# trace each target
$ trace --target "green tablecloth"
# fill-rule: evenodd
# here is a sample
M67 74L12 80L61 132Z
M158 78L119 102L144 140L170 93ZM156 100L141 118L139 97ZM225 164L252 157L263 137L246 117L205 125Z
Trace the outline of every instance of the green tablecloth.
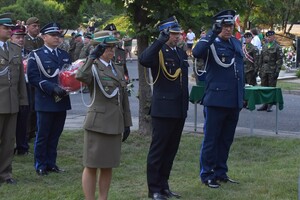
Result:
M249 110L253 110L255 109L255 105L260 104L268 103L277 104L278 102L279 108L281 111L283 108L283 100L281 88L271 87L252 86L254 87L249 87L245 88L245 100L248 101L248 106ZM199 103L203 96L205 90L204 86L193 86L191 91L190 94L189 100L193 103Z
M198 86L193 86L191 92L190 91L189 101L194 104L197 103L199 103L201 100L203 96L205 89L205 88L206 87L202 86L196 85Z
M254 87L249 87L245 88L245 99L248 103L248 106L249 110L253 110L255 109L255 105L260 104L265 104L269 103L272 104L276 104L278 103L279 107L278 105L279 110L282 110L283 108L283 103L284 105L281 88L273 87L268 87L256 86L252 86Z

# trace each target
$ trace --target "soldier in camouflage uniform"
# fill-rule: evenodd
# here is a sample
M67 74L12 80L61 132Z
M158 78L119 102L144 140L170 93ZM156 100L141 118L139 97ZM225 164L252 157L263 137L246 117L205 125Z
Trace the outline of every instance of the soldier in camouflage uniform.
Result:
M70 45L69 53L71 57L73 63L75 61L79 58L80 52L83 46L82 35L78 33L74 36L75 40L74 39L74 44Z
M259 75L261 79L261 85L263 86L276 87L277 81L281 67L283 63L283 54L281 46L275 41L275 32L273 31L268 31L266 34L267 43L263 46L260 58L259 67L260 65L259 71ZM270 104L264 104L258 109L256 110L261 111L266 110L267 112L271 112L272 110L272 105Z
M243 44L244 62L244 67L245 79L245 83L251 85L257 85L256 80L258 69L259 56L259 52L257 48L252 44L251 45L251 41L253 37L251 33L249 32L248 32L244 34L245 42L244 46Z
M92 44L91 45L90 41L92 38L92 34L90 33L86 33L84 36L84 45L81 50L80 52L79 59L83 59L87 58L90 53L94 48Z

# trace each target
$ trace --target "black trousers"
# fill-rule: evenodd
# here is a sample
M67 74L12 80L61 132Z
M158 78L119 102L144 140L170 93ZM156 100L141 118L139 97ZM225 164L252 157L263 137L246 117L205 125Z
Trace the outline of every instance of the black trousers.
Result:
M185 118L170 118L152 117L152 123L153 129L152 136L152 140L149 151L147 161L147 177L148 189L150 194L160 192L164 189L169 189L168 181L172 167L174 159L176 155L179 145L185 121Z
M28 152L29 148L27 137L27 127L29 111L29 107L27 106L22 109L20 109L17 116L16 135L16 149L18 153L18 154L22 154Z

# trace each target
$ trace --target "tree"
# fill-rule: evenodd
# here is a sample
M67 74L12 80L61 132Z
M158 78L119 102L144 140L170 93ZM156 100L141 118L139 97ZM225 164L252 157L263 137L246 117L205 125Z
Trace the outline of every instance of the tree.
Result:
M16 20L18 19L26 21L29 17L35 16L38 17L42 26L50 22L57 22L61 24L63 28L71 27L74 26L75 21L69 20L65 20L67 15L67 14L64 8L63 4L57 3L56 1L52 0L45 1L41 0L33 0L29 1L25 0L17 0L16 3L0 9L0 13L9 12L13 13L13 19Z

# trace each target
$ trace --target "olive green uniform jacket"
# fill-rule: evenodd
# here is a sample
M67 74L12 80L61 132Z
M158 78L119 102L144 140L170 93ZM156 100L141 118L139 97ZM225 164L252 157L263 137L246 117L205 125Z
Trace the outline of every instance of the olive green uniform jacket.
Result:
M86 83L89 89L91 98L96 97L92 104L89 108L85 119L83 128L91 131L108 134L122 134L124 130L124 127L132 126L132 122L128 96L126 89L127 85L124 77L124 73L121 67L115 65L115 69L117 73L117 76L115 76L110 68L105 66L100 60L94 60L88 59L88 61L77 71L76 75L76 79ZM94 63L101 82L106 93L110 94L117 88L119 88L119 93L115 96L111 98L107 98L99 88L98 84L93 85L95 80L90 66Z
M7 179L12 178L12 161L14 148L16 127L17 118L17 114L19 111L19 105L28 105L28 101L26 87L24 72L22 61L21 48L17 45L13 43L7 42L9 54L7 55L0 46L0 111L0 182L4 181Z

